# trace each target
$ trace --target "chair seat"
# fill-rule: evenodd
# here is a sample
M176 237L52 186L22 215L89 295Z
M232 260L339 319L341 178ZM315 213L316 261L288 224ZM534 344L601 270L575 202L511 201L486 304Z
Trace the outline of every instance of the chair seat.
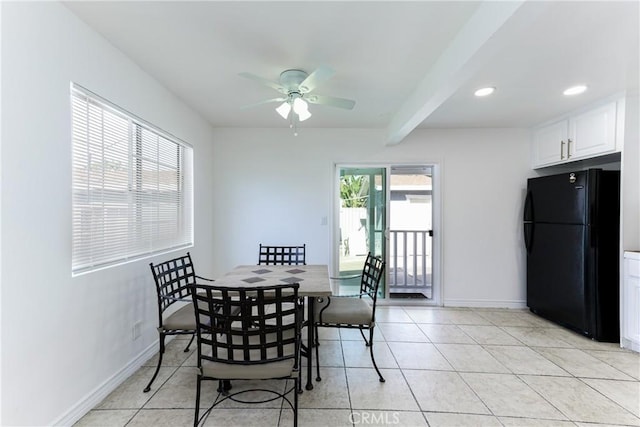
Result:
M208 376L219 379L265 379L291 376L293 372L294 362L293 358L281 361L277 361L260 364L244 365L207 360L206 357L211 356L210 351L209 354L203 355L202 366L202 372L204 376ZM293 356L296 344L292 343L283 347L284 352L283 356ZM260 349L249 350L249 356L251 360L258 360L261 358ZM290 330L283 333L281 339L288 340L294 338L295 332ZM266 334L266 343L272 343L277 341L277 334ZM234 359L238 360L242 360L245 356L242 350L234 350ZM276 348L269 348L266 355L271 358L277 357ZM257 337L250 337L249 343L255 345L260 343ZM220 349L221 351L218 355L218 359L225 359L224 349ZM234 343L241 344L240 337L234 336ZM220 342L225 342L224 337L219 336Z
M196 326L194 309L192 303L188 303L167 317L163 322L163 326L165 330L195 330Z
M322 324L332 324L371 325L372 315L372 307L367 300L361 298L347 297L341 297L331 297L328 307L322 311L321 310L328 303L320 304L316 312L316 322L320 322L320 311L322 314Z
M296 377L297 371L294 376L294 359L288 359L286 360L261 364L246 365L225 363L208 361L204 360L202 364L202 372L204 376L219 379L270 379L282 377Z

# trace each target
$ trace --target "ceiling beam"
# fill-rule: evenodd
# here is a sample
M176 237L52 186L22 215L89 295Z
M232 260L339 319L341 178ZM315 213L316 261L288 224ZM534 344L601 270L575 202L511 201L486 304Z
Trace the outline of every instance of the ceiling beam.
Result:
M394 145L400 142L464 84L471 77L481 64L477 54L485 44L512 16L526 2L519 0L512 1L493 1L483 2L443 52L436 62L411 95L404 103L392 119L387 129L387 145Z

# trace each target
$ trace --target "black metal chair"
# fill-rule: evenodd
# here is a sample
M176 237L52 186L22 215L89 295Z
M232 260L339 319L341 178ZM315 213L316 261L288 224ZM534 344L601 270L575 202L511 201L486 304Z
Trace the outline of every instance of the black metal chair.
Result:
M188 352L195 337L196 327L189 285L195 284L197 279L213 282L213 280L202 277L195 274L193 263L189 251L186 255L167 261L158 264L150 263L150 267L153 274L157 292L159 345L159 356L157 366L153 376L143 391L148 392L159 372L165 350L165 337L169 335L193 335L183 352ZM171 313L166 311L175 304L182 306Z
M257 287L224 287L212 285L191 285L195 316L197 320L198 370L194 427L207 418L213 408L228 399L243 403L263 403L283 398L294 411L294 426L297 426L298 398L297 390L300 386L300 364L301 330L303 318L302 305L298 297L299 283ZM242 390L231 394L225 390L219 392L211 406L199 417L201 385L203 380L271 380L276 379L293 381L292 387L286 386L283 392L264 389L257 390L274 396L258 401L242 400L239 395L255 390ZM292 391L294 396L294 403L286 396ZM241 313L239 317L234 314L237 310Z
M260 242L259 249L259 260L258 265L306 265L306 244L299 246L282 246L262 245Z
M372 256L370 252L366 259L361 276L360 290L359 294L350 296L334 296L325 298L317 298L314 323L316 338L318 334L318 327L325 327L359 329L366 345L369 346L372 363L379 377L380 382L386 382L376 364L373 349L373 341L375 322L375 315L377 296L379 285L384 273L385 263L381 258ZM316 351L317 381L321 381L319 359L318 344L316 339ZM364 330L369 330L369 340L365 337ZM337 280L348 278L333 278Z

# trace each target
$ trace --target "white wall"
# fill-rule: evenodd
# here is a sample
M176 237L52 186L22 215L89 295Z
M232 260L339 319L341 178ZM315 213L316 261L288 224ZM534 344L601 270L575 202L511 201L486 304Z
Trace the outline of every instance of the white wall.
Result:
M329 263L331 258L330 243L331 225L321 226L322 216L332 217L332 189L335 163L439 163L442 171L443 301L447 305L515 307L525 304L525 262L521 228L522 206L528 177L534 175L529 166L529 131L516 129L416 130L398 146L384 146L384 132L374 130L343 130L301 129L295 138L289 129L215 129L214 184L209 193L217 200L213 219L215 260L212 274L219 274L238 264L257 262L258 243L307 243L308 263Z
M640 99L637 93L626 98L625 119L624 150L622 156L622 189L622 225L621 246L623 250L631 250L640 251L640 104Z
M69 83L74 81L193 145L195 154L196 246L191 250L197 265L213 259L211 240L213 223L212 172L208 160L212 158L211 127L59 3L2 2L2 202L1 226L2 268L2 425L51 425L55 422L71 422L96 395L91 394L102 385L110 386L142 361L138 358L157 340L155 294L147 259L71 279L71 153ZM143 321L142 337L132 342L131 328L135 321Z

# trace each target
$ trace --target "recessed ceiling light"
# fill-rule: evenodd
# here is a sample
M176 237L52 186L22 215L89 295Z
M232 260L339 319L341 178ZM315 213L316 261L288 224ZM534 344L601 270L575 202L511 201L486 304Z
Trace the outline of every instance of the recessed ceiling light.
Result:
M475 96L480 97L487 96L491 94L495 91L495 87L484 87L486 88L481 88L475 91L474 94Z
M568 96L580 94L586 91L587 90L587 86L583 85L577 85L566 89L563 93L563 94Z

